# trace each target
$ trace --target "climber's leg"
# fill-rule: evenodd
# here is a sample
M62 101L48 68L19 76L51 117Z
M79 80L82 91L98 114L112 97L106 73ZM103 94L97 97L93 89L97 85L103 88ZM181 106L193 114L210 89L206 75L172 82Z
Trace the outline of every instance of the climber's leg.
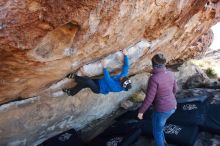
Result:
M88 84L88 83L91 79L89 77L85 76L79 76L75 74L74 77L76 82L80 84Z
M89 88L95 93L99 93L99 87L98 80L96 79L91 79L88 77L83 77L76 75L75 76L75 81L79 84L81 84L85 86L85 88Z
M67 93L68 96L73 96L79 92L80 90L84 88L84 86L77 84L75 87L66 89L63 89L63 92Z
M87 87L91 89L94 93L99 94L100 93L99 88L98 80L96 79L91 79L87 81Z
M81 89L86 88L90 88L93 92L98 94L99 92L99 86L96 80L94 80L87 78L76 76L75 75L76 82L77 80L77 85L75 87L67 89L63 89L63 91L67 93L70 96L72 96L78 93Z

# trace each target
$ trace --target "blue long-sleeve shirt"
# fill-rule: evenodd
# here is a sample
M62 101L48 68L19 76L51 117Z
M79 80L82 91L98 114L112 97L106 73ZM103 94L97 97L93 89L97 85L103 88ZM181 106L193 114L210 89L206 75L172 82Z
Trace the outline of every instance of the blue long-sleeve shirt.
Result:
M102 79L98 80L100 91L100 93L104 94L108 94L110 92L119 92L124 90L124 89L121 84L120 82L120 78L123 77L128 76L129 65L128 61L128 57L126 54L124 57L124 64L122 70L123 71L119 74L115 76L110 76L109 72L108 72L107 68L103 68L104 77Z

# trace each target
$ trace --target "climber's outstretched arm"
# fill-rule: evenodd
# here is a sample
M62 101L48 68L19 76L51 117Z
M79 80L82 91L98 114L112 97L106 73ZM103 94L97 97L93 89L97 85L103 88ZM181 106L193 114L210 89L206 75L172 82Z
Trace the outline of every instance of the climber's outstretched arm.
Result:
M122 72L121 72L120 76L128 76L129 68L129 63L126 49L123 49L122 52L124 55L124 63L122 68Z

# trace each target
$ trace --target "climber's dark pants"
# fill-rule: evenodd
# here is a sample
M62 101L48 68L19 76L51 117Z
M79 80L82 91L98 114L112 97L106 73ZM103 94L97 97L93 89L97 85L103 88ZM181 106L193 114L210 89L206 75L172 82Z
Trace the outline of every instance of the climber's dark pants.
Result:
M75 87L71 88L69 88L70 94L71 95L73 96L74 95L78 93L81 89L86 88L90 88L93 92L98 94L99 92L100 94L99 89L98 80L96 79L91 79L87 77L83 77L75 75L75 80L77 83L77 85Z

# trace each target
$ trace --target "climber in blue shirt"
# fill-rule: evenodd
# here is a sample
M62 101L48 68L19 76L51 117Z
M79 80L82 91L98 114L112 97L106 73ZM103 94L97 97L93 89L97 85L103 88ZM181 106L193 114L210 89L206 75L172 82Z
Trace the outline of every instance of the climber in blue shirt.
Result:
M72 96L78 93L81 89L85 88L89 88L95 93L99 94L99 93L103 94L107 94L110 92L114 92L127 91L132 88L131 84L131 80L128 77L129 64L128 61L127 51L125 49L121 52L124 54L124 64L121 73L115 76L110 76L109 71L108 73L106 62L104 61L102 62L103 68L104 77L100 79L91 79L88 77L82 77L77 75L73 73L71 73L66 76L67 78L76 79L74 80L78 83L77 84L74 88L63 89L63 91L68 94L66 95Z

